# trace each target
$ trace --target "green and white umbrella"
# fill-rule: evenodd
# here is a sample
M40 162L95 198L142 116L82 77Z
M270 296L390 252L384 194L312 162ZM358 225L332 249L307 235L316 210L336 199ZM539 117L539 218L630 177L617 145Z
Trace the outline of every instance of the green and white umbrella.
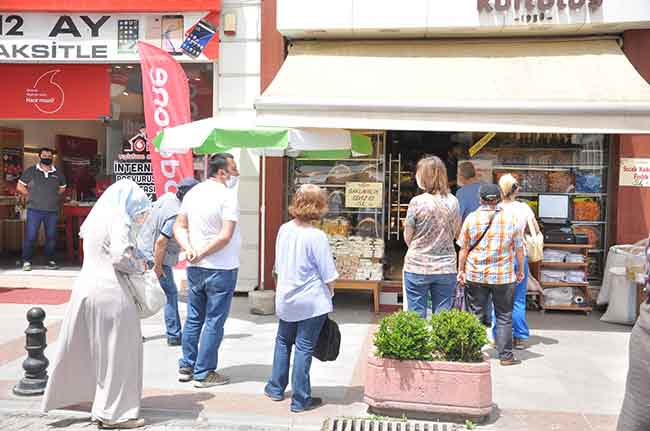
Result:
M269 156L284 156L321 159L344 159L357 156L366 156L372 154L372 144L369 137L339 129L310 129L264 128L255 126L254 117L229 117L219 116L166 129L155 137L153 143L161 152L176 153L185 153L192 150L194 154L207 155L222 152L227 152L235 148L252 150L261 154L262 158ZM266 194L265 179L265 163L261 163L262 170L260 174L262 181L260 210L262 219L260 224L262 243L260 248L262 266L265 261L265 233L266 225L265 214ZM262 267L260 281L262 290L265 284L265 271Z
M236 148L253 150L267 156L284 156L327 159L339 159L372 154L372 145L370 139L366 136L339 129L298 129L257 127L247 119L220 117L214 117L166 129L157 135L153 142L160 151L171 153L184 153L191 150L196 154L203 155L229 151Z

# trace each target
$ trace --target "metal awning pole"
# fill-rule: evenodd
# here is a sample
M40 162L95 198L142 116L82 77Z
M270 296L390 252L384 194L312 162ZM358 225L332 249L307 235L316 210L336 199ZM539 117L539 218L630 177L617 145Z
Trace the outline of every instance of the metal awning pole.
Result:
M261 213L261 239L260 252L261 256L260 263L260 290L265 290L265 248L266 244L265 237L266 226L265 222L266 218L266 210L265 212L266 204L266 174L265 176L266 168L266 151L263 149L262 157L262 161L260 173L262 177L262 188L261 205L260 209Z

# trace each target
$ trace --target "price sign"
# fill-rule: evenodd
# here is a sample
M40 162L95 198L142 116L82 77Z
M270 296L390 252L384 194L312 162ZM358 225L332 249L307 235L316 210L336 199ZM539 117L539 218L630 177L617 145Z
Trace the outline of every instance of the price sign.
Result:
M348 208L382 208L383 183L377 182L351 182L346 184L345 201L345 206Z
M650 159L630 158L621 158L620 164L619 183L620 186L644 187L650 187Z

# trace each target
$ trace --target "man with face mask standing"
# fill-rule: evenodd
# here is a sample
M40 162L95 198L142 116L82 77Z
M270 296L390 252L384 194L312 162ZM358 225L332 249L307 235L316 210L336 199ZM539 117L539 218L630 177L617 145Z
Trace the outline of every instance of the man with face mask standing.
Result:
M66 180L62 172L58 171L53 165L53 151L48 148L42 148L39 152L39 163L27 169L20 178L17 185L17 191L27 199L27 214L23 247L22 259L24 271L31 271L32 267L31 263L34 250L34 245L37 239L41 224L45 227L46 240L45 247L45 253L48 261L47 269L58 269L54 258L56 243L56 228L59 215L61 196L66 190Z
M189 264L187 271L188 283L188 313L182 336L183 357L179 361L179 381L184 382L194 381L194 387L205 388L229 383L229 377L217 373L218 351L224 335L224 325L229 313L237 279L241 241L238 224L239 216L239 207L235 190L239 174L233 156L229 154L216 154L209 162L208 179L188 192L184 199L177 217L174 232L176 239L186 254Z

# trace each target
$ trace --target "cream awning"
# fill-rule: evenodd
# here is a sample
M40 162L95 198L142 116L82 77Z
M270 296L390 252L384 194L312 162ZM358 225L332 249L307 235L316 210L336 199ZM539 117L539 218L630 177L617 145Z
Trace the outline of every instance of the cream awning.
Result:
M257 125L265 126L400 130L594 133L650 133L650 86L638 73L613 39L557 40L529 40L419 41L376 41L300 42L293 45L279 73L263 95L256 100Z

